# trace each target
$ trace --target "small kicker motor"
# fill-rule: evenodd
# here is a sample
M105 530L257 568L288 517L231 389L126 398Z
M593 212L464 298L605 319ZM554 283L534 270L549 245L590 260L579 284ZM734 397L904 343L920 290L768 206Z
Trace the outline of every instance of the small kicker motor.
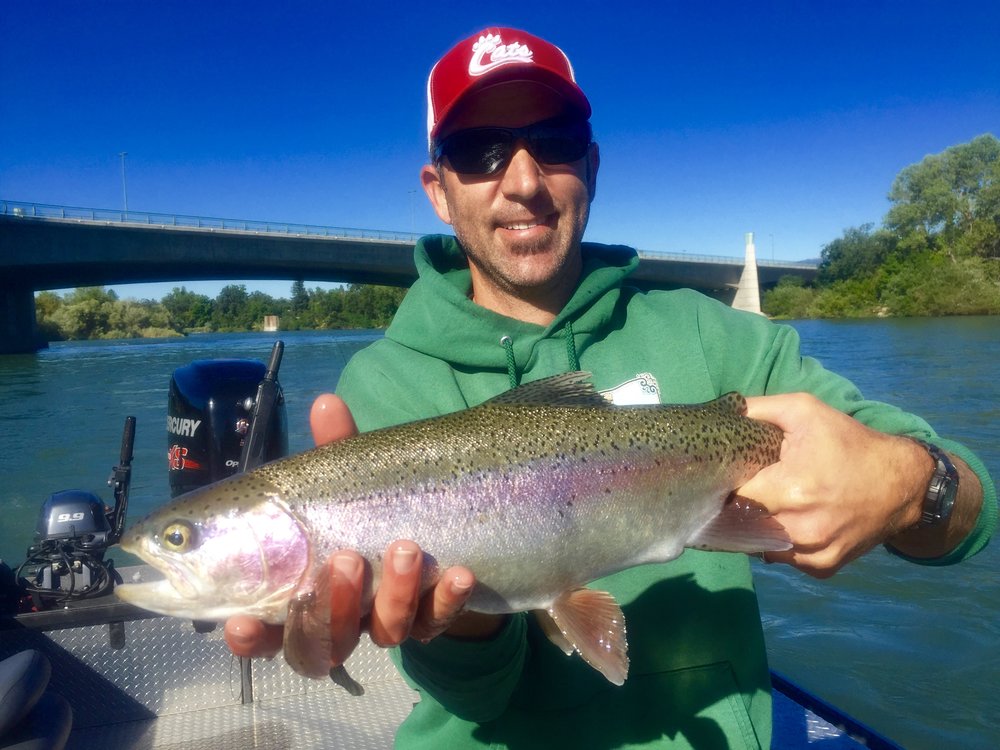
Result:
M129 415L124 423L119 462L113 469L107 484L113 488L114 508L108 508L94 493L73 489L54 493L43 503L36 527L35 541L28 549L25 562L18 568L15 579L30 596L30 607L40 610L61 606L71 600L107 594L120 579L112 561L103 559L107 548L118 542L124 529L128 503L136 419Z

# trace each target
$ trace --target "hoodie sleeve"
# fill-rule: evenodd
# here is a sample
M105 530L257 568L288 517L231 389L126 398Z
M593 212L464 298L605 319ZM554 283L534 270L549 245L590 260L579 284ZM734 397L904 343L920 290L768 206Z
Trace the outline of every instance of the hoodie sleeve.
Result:
M932 442L966 462L979 479L983 490L983 502L976 526L965 540L947 555L929 560L905 558L924 565L946 565L966 559L984 548L997 527L997 494L995 485L981 460L968 448L952 440L940 437L924 419L888 404L866 399L851 381L826 369L815 359L801 356L799 335L791 326L775 324L761 317L734 311L724 306L710 302L701 307L698 323L707 361L718 391L739 390L747 394L773 394L797 392L809 392L835 408L884 433L914 437ZM746 362L757 362L756 366L745 368Z
M425 644L410 639L393 651L392 658L408 683L422 693L422 700L432 700L441 705L448 713L466 721L482 723L496 719L507 709L509 701L521 678L528 650L526 635L526 614L511 615L505 627L492 639L482 641L460 640L441 635Z

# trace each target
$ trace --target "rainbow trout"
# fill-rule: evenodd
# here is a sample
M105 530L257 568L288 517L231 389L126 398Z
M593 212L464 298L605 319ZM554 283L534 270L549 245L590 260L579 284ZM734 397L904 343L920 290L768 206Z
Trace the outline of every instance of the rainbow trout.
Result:
M687 547L752 553L790 548L789 537L776 521L747 503L730 500L733 490L778 458L783 434L776 426L746 418L744 398L734 392L707 404L691 406L613 406L592 388L588 373L571 373L520 386L481 405L460 412L362 434L271 463L183 495L132 527L120 544L165 574L165 580L117 587L120 598L159 613L201 620L221 620L241 612L285 627L284 656L298 672L319 678L329 672L328 650L324 652L323 565L333 550L356 549L368 560L366 609L380 577L381 553L394 539L413 539L425 551L424 586L431 587L439 571L461 563L472 570L478 580L466 608L490 614L540 610L552 640L569 654L574 650L615 684L623 684L628 670L624 617L610 594L585 588L586 583L632 566L675 559Z

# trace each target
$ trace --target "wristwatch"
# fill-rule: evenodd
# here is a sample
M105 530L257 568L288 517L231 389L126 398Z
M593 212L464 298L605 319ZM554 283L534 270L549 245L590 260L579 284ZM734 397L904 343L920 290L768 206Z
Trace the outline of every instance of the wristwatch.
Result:
M959 485L959 476L956 468L946 453L936 446L921 440L915 440L926 449L935 462L935 469L930 481L923 501L921 519L917 526L923 527L938 525L947 522L951 515L954 505Z

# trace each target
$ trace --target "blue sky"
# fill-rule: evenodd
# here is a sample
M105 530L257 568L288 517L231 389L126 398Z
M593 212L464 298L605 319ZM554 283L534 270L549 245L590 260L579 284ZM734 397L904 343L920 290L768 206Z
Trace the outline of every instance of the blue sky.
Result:
M889 206L886 195L897 172L926 156L990 131L1000 136L1000 4L994 2L619 2L525 3L253 2L0 0L0 199L119 209L123 201L120 152L125 151L129 210L419 232L443 231L419 188L417 176L425 155L425 80L431 64L454 42L493 23L525 28L564 47L594 108L593 126L602 150L601 173L587 239L671 252L741 255L744 232L754 231L761 258L812 259L847 227L881 221ZM116 288L121 296L160 297L172 284ZM287 297L289 281L247 285ZM214 296L220 283L185 285Z

